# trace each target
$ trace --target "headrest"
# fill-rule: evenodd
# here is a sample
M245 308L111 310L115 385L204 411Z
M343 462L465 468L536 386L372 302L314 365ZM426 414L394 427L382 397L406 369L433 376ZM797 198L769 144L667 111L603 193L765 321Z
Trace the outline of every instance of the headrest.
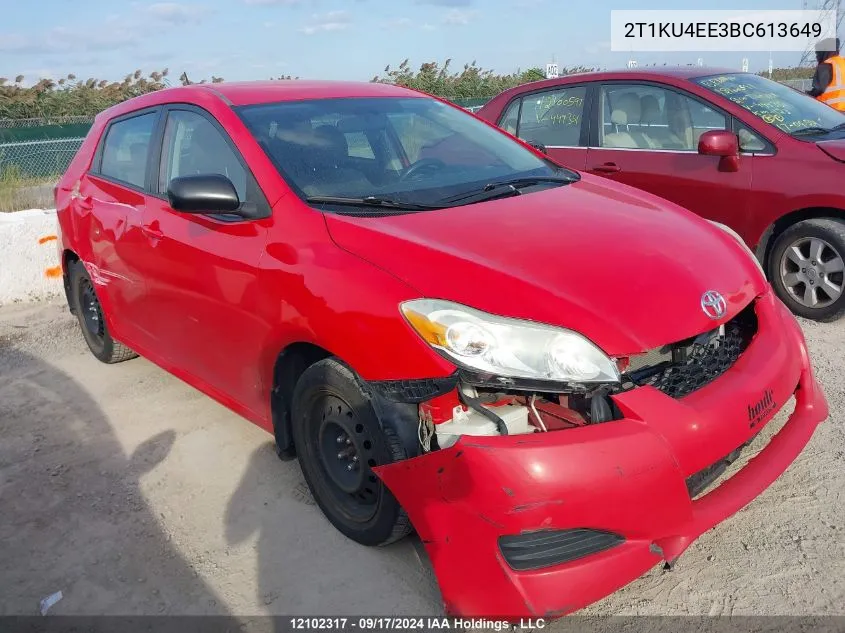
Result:
M317 127L314 131L314 135L316 139L316 148L340 154L344 156L348 156L348 143L344 134L334 126L330 125L324 125Z
M622 110L614 109L611 114L611 123L615 125L627 125L628 119L626 112Z
M640 99L634 92L627 92L619 96L616 100L615 107L624 111L627 116L627 124L636 124L640 122L641 116L641 108Z
M657 99L654 95L646 95L641 98L641 122L649 124L656 123L660 120L660 116L661 112L659 103Z

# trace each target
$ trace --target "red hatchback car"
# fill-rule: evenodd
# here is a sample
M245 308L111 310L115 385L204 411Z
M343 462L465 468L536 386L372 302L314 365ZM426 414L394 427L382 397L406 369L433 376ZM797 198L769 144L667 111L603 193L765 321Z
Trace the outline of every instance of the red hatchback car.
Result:
M674 562L695 538L757 497L796 458L828 411L796 319L774 295L749 250L729 231L648 193L560 167L532 148L455 106L403 88L372 83L279 82L174 88L132 99L101 114L57 190L59 245L68 303L94 356L109 364L141 354L275 435L280 457L297 456L315 499L329 520L348 537L366 545L387 544L416 529L428 550L448 614L509 618L562 615L597 600L663 561ZM790 407L788 420L769 442L755 441L757 457L731 477L715 480L785 405Z
M845 174L845 114L788 87L754 74L698 67L694 68L587 73L531 83L506 91L484 106L477 114L532 144L544 146L551 158L565 165L652 192L700 215L733 228L754 249L779 297L798 315L827 322L845 314L845 190L838 184Z

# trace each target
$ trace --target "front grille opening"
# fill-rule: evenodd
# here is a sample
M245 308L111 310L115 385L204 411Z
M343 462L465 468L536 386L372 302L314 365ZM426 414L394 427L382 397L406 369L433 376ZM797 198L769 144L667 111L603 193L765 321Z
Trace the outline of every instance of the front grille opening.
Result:
M511 568L517 571L530 571L573 561L611 548L623 543L625 538L617 534L600 530L579 528L559 530L543 530L514 535L507 535L499 538L499 546L505 560Z
M650 385L673 398L682 398L710 383L728 370L748 347L759 328L753 302L721 328L632 357L625 377L630 387Z

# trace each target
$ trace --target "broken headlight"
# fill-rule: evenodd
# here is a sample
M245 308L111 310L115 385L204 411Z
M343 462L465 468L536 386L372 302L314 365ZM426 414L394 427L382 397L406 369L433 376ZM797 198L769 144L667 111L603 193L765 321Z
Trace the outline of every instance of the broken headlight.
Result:
M559 383L619 383L620 377L616 364L594 344L576 332L548 325L488 314L463 305L442 300L420 299L403 303L399 308L414 330L428 343L460 367L483 373L512 378L547 381Z

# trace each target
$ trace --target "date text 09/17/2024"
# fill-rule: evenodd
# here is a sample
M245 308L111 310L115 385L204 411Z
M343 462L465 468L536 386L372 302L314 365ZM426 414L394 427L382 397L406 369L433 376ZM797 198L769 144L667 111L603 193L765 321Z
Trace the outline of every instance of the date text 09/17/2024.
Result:
M420 631L439 630L474 630L507 631L522 630L527 631L544 629L547 622L541 618L523 618L514 623L503 620L476 618L431 617L291 617L289 621L291 630L298 631L323 630L335 631L354 630L366 631L387 630L416 630Z

